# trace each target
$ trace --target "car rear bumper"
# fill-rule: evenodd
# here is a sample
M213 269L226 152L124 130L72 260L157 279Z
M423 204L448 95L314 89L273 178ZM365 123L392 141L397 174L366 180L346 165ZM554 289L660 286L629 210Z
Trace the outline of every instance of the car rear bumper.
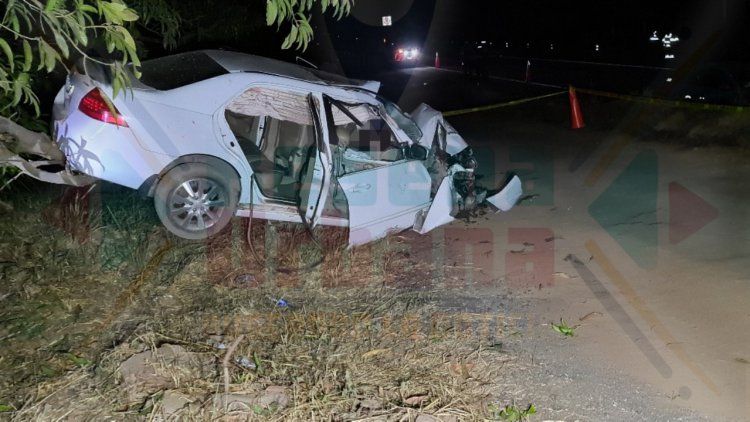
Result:
M131 129L97 121L81 113L70 113L66 118L53 121L53 138L65 157L67 165L71 170L137 190L148 179L162 170L173 158L147 151L141 148Z

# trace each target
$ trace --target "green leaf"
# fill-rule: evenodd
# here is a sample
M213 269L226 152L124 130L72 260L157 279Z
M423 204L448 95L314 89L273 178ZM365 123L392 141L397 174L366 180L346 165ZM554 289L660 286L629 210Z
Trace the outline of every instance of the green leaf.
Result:
M58 4L58 0L48 0L44 10L47 11L47 12L56 10L57 4Z
M14 12L9 18L11 29L17 33L20 32L20 23L18 17ZM17 38L17 35L14 35L14 38Z
M121 12L120 16L123 21L128 22L132 22L137 21L139 17L137 13L132 9L128 8L126 8Z
M13 100L12 98L11 106L16 106L20 101L22 97L23 89L23 85L21 81L17 80L15 80L13 84Z
M39 64L36 70L39 71L44 67L46 59L46 51L43 47L44 40L40 39L38 41L39 63Z
M15 410L15 408L9 405L1 404L0 405L0 412L10 412Z
M271 0L267 0L266 13L266 25L269 26L273 24L277 17L278 11L278 7L275 1Z
M24 56L23 71L28 72L31 68L33 58L32 51L31 47L28 41L24 39L22 43L23 47Z
M113 79L113 97L116 97L122 88L122 83L120 78L119 76L121 75L119 75Z
M59 55L55 49L43 40L40 39L40 53L43 51L43 54L39 54L44 57L42 59L42 63L46 69L47 72L51 72L54 68L56 63L56 59L58 59Z
M118 25L122 24L124 20L124 12L127 7L126 5L119 3L108 2L104 1L100 1L99 4L100 13L105 17L105 21Z
M41 368L41 372L42 376L49 378L53 377L57 375L57 371L56 371L52 368L48 366L42 366Z
M134 51L136 47L135 41L129 31L125 27L121 26L115 26L115 31L121 35L124 45L126 49Z
M566 324L561 318L560 320L560 324L551 323L553 329L557 332L566 336L573 336L574 334L574 327L571 327Z
M525 410L526 415L532 415L536 414L536 409L533 403L531 404L530 404L526 411Z
M106 48L108 53L112 53L115 49L115 34L110 32L105 35L105 40Z
M298 37L299 32L299 28L297 25L293 25L291 28L290 34L290 45L299 38Z
M25 72L21 73L20 73L16 79L18 81L23 85L28 85L30 78L29 74Z
M293 25L290 32L285 39L281 47L282 49L286 49L290 48L292 44L296 41L298 30L297 26Z
M131 57L131 61L133 65L132 69L133 73L136 78L140 79L140 78L142 74L140 70L141 64L140 60L137 55L132 55Z
M82 30L76 30L75 33L76 37L77 35L78 40L82 46L86 47L88 43L88 39L85 29L80 29Z
M68 45L62 34L57 31L53 31L56 44L62 53L62 56L66 58L69 57L69 50Z
M12 51L8 43L2 38L0 38L0 48L5 54L7 58L9 64L10 72L12 73L14 69L14 56Z
M77 5L77 9L82 12L87 13L99 14L96 8L90 5L81 3L83 4Z
M67 355L68 359L72 361L76 366L82 367L87 366L91 364L91 361L83 357L80 357L70 353L65 354Z
M262 369L262 362L258 354L254 350L253 355L253 360L256 367L256 371L261 371Z

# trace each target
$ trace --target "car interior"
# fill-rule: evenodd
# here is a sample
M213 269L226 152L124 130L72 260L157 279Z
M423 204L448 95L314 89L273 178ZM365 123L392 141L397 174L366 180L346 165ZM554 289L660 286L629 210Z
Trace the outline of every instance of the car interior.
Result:
M229 127L252 168L257 185L265 197L292 204L296 203L304 182L303 177L315 143L315 132L308 104L304 96L265 88L251 88L229 105L225 111L225 117ZM347 199L335 178L387 165L404 158L404 151L398 144L395 135L373 106L365 104L343 104L339 103L330 115L336 123L330 141L335 176L331 182L323 215L344 217L348 211Z
M308 158L310 150L314 143L314 129L312 125L304 125L289 121L280 120L269 116L255 116L243 115L227 110L225 114L228 123L248 161L254 173L256 181L265 197L294 202L299 191L304 165Z

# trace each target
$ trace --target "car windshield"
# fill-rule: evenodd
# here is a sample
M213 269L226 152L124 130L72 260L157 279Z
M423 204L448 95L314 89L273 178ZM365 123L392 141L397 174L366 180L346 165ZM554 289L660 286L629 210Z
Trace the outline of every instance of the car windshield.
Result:
M400 129L404 131L413 142L419 142L422 136L422 132L416 123L404 113L403 113L397 105L389 101L382 100L382 107L386 114L397 124Z

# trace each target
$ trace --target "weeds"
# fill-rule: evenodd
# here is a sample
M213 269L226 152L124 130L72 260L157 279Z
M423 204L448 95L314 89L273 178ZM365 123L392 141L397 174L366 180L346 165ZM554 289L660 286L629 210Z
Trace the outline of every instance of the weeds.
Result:
M565 336L573 336L574 334L575 327L568 326L563 320L561 317L559 324L551 323L553 330Z
M524 421L528 420L529 416L536 414L536 407L531 403L526 409L522 409L513 404L506 405L505 407L501 408L494 404L490 404L488 409L493 420L500 420L512 422Z
M14 263L3 266L8 295L0 312L0 339L5 339L0 369L5 376L0 383L0 400L17 419L103 419L109 416L160 418L163 390L132 400L118 375L120 364L132 355L167 343L182 345L192 353L218 362L227 351L216 347L244 336L227 368L227 394L259 394L267 387L282 386L290 391L289 406L247 405L245 416L256 420L286 420L382 418L409 419L418 412L475 419L486 416L486 390L502 378L502 371L514 358L483 348L483 338L438 309L426 294L393 288L403 282L425 277L421 264L410 259L406 236L392 236L372 245L348 250L346 229L318 228L314 234L323 247L318 249L298 225L254 221L251 234L258 260L245 241L247 220L234 220L232 229L204 243L185 242L167 235L153 216L149 203L112 186L71 195L61 205L58 191L17 208L9 218L18 224L0 225L0 261ZM224 377L208 370L201 378L180 382L179 387L196 404L179 415L179 419L213 419L228 415L212 404ZM289 307L281 308L267 298L284 298ZM306 268L321 257L321 265ZM280 268L304 269L283 273ZM59 208L43 213L52 203ZM171 379L182 379L176 369Z

